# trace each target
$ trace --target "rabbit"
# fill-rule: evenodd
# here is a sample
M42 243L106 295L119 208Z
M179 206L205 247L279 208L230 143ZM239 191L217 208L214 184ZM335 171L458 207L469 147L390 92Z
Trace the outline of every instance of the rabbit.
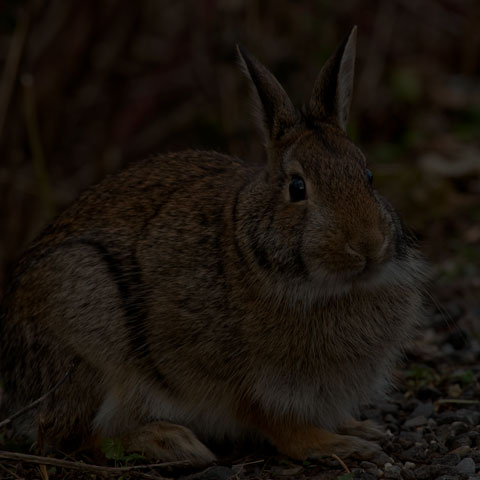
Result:
M272 73L240 46L237 53L254 92L267 156L262 165L214 152L192 151L164 154L135 163L85 192L44 231L22 257L3 301L1 323L1 376L5 385L4 408L9 415L50 391L43 402L15 420L14 430L35 440L40 423L47 443L66 447L97 445L107 438L118 438L127 450L165 461L186 460L199 465L216 460L209 443L251 437L270 442L278 451L295 459L319 458L325 455L370 457L378 452L382 428L371 422L357 420L361 406L381 397L388 390L395 364L422 321L425 261L392 206L375 191L365 157L345 134L353 86L356 36L355 27L319 72L308 106L296 108Z

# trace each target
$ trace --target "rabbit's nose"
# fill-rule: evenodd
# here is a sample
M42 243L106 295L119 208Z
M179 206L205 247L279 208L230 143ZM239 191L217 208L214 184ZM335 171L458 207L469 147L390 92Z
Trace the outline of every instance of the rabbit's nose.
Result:
M381 261L387 248L388 241L385 235L380 230L363 234L350 239L345 245L345 249L348 254L360 261L360 260L365 262L365 266L369 264Z

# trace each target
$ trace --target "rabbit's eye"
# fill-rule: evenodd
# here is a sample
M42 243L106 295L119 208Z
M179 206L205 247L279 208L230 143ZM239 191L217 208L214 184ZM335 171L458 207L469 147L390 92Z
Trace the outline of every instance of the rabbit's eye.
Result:
M293 176L290 183L289 188L290 198L292 202L296 202L304 200L306 196L306 188L304 180L298 176Z
M373 175L371 171L367 168L365 171L367 178L368 181L370 185L372 184L373 180Z

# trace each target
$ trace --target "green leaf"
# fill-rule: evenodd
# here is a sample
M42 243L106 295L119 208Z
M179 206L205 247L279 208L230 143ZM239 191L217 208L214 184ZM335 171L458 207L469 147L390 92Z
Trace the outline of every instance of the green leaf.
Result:
M354 478L354 474L352 473L347 473L337 476L337 480L353 480Z
M123 446L119 440L111 438L107 438L102 441L101 449L107 459L112 460L122 460L125 456L125 452Z
M144 456L137 453L132 453L123 457L123 460L127 462L133 462L137 461L146 462L147 460L148 459Z
M466 370L461 377L461 380L464 386L467 386L473 383L475 376L472 370Z

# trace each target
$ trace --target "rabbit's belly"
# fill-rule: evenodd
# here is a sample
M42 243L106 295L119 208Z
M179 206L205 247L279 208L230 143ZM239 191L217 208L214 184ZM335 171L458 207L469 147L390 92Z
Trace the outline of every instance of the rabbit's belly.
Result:
M187 401L172 397L160 390L136 379L131 379L120 386L112 388L106 395L93 423L94 430L106 436L115 436L144 424L158 420L186 426L203 438L212 438L217 439L238 437L242 432L242 427L234 417L232 413L235 400L224 393L223 398L214 392L209 395L205 392L201 395L193 395Z

